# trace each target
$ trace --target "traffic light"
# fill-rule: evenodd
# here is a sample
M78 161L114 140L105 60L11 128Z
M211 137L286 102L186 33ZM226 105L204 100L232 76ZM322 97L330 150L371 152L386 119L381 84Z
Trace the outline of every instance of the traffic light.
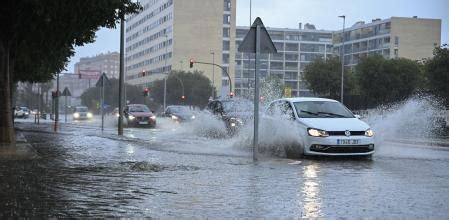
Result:
M149 96L149 88L145 88L143 92L144 97L145 96Z
M144 69L141 74L143 78L144 77L146 76L146 71Z
M234 93L232 92L230 92L229 95L230 98L234 97Z
M185 96L183 94L181 97L182 100L185 100Z
M193 68L194 60L192 59L190 59L190 68Z

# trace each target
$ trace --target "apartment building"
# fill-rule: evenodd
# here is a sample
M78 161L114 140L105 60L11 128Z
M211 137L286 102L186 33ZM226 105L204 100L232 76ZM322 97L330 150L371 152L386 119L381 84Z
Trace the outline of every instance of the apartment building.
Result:
M235 36L236 0L145 0L140 2L144 7L143 11L126 19L125 79L127 83L138 85L148 85L155 80L164 78L171 70L202 71L212 82L219 93L227 90L228 83L227 79L219 68L208 65L195 64L191 70L189 64L190 59L197 61L214 63L224 66L233 80L234 76Z
M344 62L346 66L354 66L359 62L360 58L375 54L379 54L387 58L396 58L400 57L415 60L432 57L433 49L441 43L441 19L430 19L414 17L407 18L405 17L392 17L384 20L378 19L374 19L371 23L359 22L344 30L344 41L342 36L343 30L336 31L333 38L334 48L334 53L339 56L341 52L340 49L344 43Z
M332 35L333 31L320 30L316 30L315 26L311 24L306 24L303 29L300 23L298 29L278 28L266 28L277 49L278 54L262 54L260 62L260 74L261 78L268 76L275 76L281 79L286 87L290 87L292 96L301 96L310 95L310 91L307 88L306 84L303 79L303 71L306 65L315 59L320 58L325 59L333 54ZM254 55L249 53L243 53L237 52L235 60L235 91L236 95L244 95L249 93L254 85ZM238 26L236 34L236 45L240 45L249 29L249 27L244 27Z
M83 71L90 72L106 73L109 78L119 78L119 52L108 52L106 53L102 53L98 55L92 57L88 57L80 58L79 62L75 63L74 68L75 74L83 73Z

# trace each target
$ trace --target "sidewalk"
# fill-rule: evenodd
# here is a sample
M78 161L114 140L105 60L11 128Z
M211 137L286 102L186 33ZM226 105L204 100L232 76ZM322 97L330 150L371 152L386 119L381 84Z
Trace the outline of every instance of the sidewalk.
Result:
M16 147L10 147L0 148L0 160L31 160L39 158L37 151L32 147L32 145L28 143L24 136L21 132L16 130Z

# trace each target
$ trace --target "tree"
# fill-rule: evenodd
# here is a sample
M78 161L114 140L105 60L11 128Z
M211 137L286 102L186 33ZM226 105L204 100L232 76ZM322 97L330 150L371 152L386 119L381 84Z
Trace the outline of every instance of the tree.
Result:
M194 71L196 72L172 71L169 75L167 79L167 88L166 101L167 105L183 104L196 106L203 107L207 104L213 88L209 79L200 72ZM151 96L157 103L162 104L163 102L164 84L164 80L159 80L155 81L151 87ZM184 94L185 98L182 100L183 91L184 87Z
M341 63L339 57L332 57L326 60L321 59L317 59L307 65L304 70L304 78L307 82L310 89L315 93L320 95L327 96L334 99L339 99L341 91ZM354 88L354 83L352 71L345 71L344 78L344 94L346 95L351 93Z
M105 93L104 97L106 105L110 106L110 110L111 109L118 107L118 90L116 89L119 85L119 79L109 79L110 85L106 83L104 89ZM81 99L82 105L86 106L90 109L97 109L100 102L101 87L92 87L83 92ZM145 103L145 98L148 98L143 96L143 91L142 87L125 84L126 89L126 99L130 101L130 103L136 104L140 104Z
M374 106L381 104L385 104L400 101L405 99L418 89L422 79L421 68L417 62L403 58L386 60L382 55L374 55L361 59L356 68L356 75L359 86L360 92L364 99L366 100Z
M439 97L444 99L447 107L449 107L449 49L446 44L442 46L444 47L435 48L434 53L434 58L428 59L425 63L425 70L428 81L429 90L434 94Z
M52 79L54 74L63 70L70 56L74 55L74 47L83 45L94 41L96 32L100 27L115 28L117 21L126 14L134 13L141 8L139 3L134 3L130 0L97 0L93 1L83 0L79 1L61 0L57 1L45 0L17 0L4 2L0 8L0 20L2 27L0 34L0 97L2 101L0 107L0 146L15 146L15 135L12 120L12 109L11 100L13 84L18 81L39 82L44 82Z

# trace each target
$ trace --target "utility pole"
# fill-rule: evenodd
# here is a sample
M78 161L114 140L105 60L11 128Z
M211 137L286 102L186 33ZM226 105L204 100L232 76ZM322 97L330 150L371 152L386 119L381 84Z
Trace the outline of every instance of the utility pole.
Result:
M164 86L163 103L163 109L165 112L166 106L166 101L167 85L167 80L168 74L166 74L165 70L167 63L167 57L168 59L167 53L168 47L168 43L167 38L168 40L168 36L169 35L165 34L165 38L166 42L165 47L165 51L163 73L165 75L164 78Z
M340 100L343 105L344 97L344 58L345 40L345 15L343 15L338 17L343 18L343 22L342 37L342 45L340 49L341 51L341 100Z
M211 96L214 100L215 98L215 78L214 69L215 69L213 65L212 67L212 92ZM212 58L212 62L214 66L215 63L214 58L215 53L213 52L211 52Z
M59 73L57 73L57 83L55 99L55 119L54 128L54 132L57 132L58 128L59 112Z
M121 9L120 14L121 12L120 25L120 60L119 81L119 102L118 104L119 108L118 129L118 135L123 135L123 107L124 99L123 101L124 95L124 13Z

